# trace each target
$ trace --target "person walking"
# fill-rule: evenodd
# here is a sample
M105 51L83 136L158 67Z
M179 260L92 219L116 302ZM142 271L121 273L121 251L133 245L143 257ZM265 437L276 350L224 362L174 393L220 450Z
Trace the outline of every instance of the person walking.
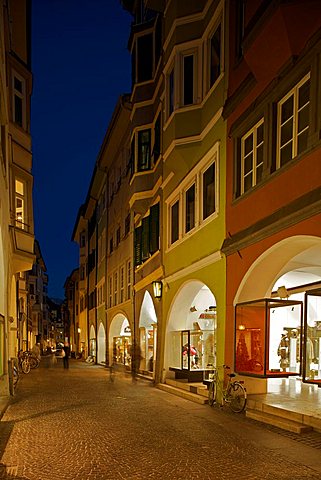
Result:
M69 367L69 362L70 348L68 343L66 342L63 348L64 353L65 353L63 357L63 363L64 369L68 369Z

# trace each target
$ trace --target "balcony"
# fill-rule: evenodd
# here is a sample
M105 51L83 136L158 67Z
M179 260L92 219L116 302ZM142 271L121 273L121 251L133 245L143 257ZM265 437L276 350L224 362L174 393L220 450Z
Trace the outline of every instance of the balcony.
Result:
M13 268L15 273L22 271L30 270L32 266L35 259L34 248L34 234L29 233L27 229L22 229L12 225L10 225L10 236L12 244L12 248L13 256L12 260Z

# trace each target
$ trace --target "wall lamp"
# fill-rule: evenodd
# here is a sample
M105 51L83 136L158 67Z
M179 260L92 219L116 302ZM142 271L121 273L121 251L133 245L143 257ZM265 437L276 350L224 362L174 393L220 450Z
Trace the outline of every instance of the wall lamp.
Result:
M161 298L162 296L162 282L160 281L154 281L153 283L152 281L153 293L155 298Z

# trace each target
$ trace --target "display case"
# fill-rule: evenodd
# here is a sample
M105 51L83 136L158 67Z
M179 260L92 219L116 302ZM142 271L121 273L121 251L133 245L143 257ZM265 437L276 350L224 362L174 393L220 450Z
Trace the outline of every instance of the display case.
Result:
M120 336L118 337L114 337L113 340L113 363L118 364L122 364L126 366L129 366L131 362L130 352L131 346L131 337Z
M305 296L305 301L304 330L304 338L303 373L303 382L321 385L321 289L310 291L308 291Z
M236 305L235 310L235 371L240 374L262 377L274 377L296 375L300 374L302 351L302 336L303 302L278 299L261 299Z

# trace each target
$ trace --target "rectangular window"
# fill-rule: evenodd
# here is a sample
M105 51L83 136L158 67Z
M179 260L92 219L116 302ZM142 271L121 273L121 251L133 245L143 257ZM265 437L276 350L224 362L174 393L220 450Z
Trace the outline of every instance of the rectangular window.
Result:
M153 78L153 34L149 34L142 36L138 37L137 42L137 50L136 54L137 62L137 76L136 78L137 82L142 82L150 80Z
M159 203L157 203L150 208L149 223L149 251L151 255L156 252L159 248L159 225L160 221L159 212Z
M15 202L16 222L16 226L19 228L24 229L26 228L25 221L25 184L21 181L17 179L15 181Z
M263 153L264 131L264 119L262 119L248 132L241 138L241 194L243 194L262 180L263 174Z
M174 91L175 93L174 76L174 66L168 76L168 112L169 116L173 113L174 109L174 100L175 96Z
M185 233L189 232L191 230L195 227L195 193L196 187L194 183L185 193Z
M124 301L124 267L121 267L120 272L120 303L123 303Z
M130 214L128 214L125 219L125 226L124 231L125 237L129 234L130 230Z
M110 276L108 280L108 307L111 308L112 306L112 277Z
M117 305L118 297L118 275L116 271L114 274L114 305Z
M25 80L20 77L14 75L13 80L13 121L21 127L24 127L25 123Z
M278 116L277 123L278 127L277 144L277 168L280 168L292 159L306 150L308 142L310 106L310 72L278 103Z
M116 245L117 247L120 243L121 235L121 230L119 226L116 232Z
M138 172L147 170L151 168L151 132L152 131L149 129L138 131L138 157L137 168Z
M132 262L128 261L127 266L127 299L128 301L131 297L131 263Z
M160 155L161 151L161 113L159 113L159 114L156 121L154 131L154 140L153 155L154 163L156 163Z
M194 55L187 55L183 57L183 105L190 105L194 103Z
M202 180L203 202L203 215L202 219L204 220L214 213L216 208L215 201L215 161L206 169L202 175Z
M170 211L171 213L171 244L175 243L179 238L179 200L177 200L171 207Z
M220 23L214 32L210 40L210 88L212 87L219 76L221 72L221 53L222 47L221 34L222 28Z
M110 254L113 252L113 237L110 238L109 248Z

